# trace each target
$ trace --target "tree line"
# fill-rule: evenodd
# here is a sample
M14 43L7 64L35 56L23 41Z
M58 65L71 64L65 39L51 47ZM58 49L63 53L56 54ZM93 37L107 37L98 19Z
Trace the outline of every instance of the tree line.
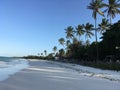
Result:
M58 53L57 51L56 56L67 58L72 58L80 60L93 60L95 61L102 60L108 55L114 55L118 54L119 49L117 51L115 47L120 46L119 37L120 36L119 31L120 26L119 24L119 20L118 22L114 24L112 23L112 19L114 19L116 15L116 14L120 14L120 5L119 0L108 0L108 3L103 2L103 0L92 0L86 8L92 11L92 16L95 21L95 25L92 24L88 22L85 24L80 24L75 27L69 26L65 29L66 36L65 40L64 38L61 38L58 40L59 42L63 47L62 49L58 50ZM98 14L102 16L103 16L102 22L97 25L97 16ZM95 36L95 41L91 43L90 42L90 38L92 37ZM102 41L99 41L98 43L98 32L101 36ZM81 40L83 36L85 37L86 41L83 41ZM56 51L57 47L55 45L54 47L54 51ZM108 15L106 16L105 17L105 12ZM111 37L114 36L116 37ZM115 40L115 44L114 42ZM108 18L110 19L107 19Z
M28 56L23 58L32 59L42 59L53 60L56 58L54 57L59 57L59 61L63 60L79 64L91 66L100 68L105 69L120 70L120 29L120 20L116 21L118 22L113 23L112 20L113 19L115 18L116 14L120 15L120 0L106 0L108 3L103 2L106 1L104 0L92 0L86 8L92 11L92 16L95 22L95 24L94 25L89 22L86 22L86 24L80 24L75 26L77 27L69 26L66 28L65 29L66 38L62 38L62 37L58 39L59 44L60 44L64 47L60 49L58 49L56 45L52 48L53 52L48 54L47 55L47 50L43 50L45 51L42 53L38 53L38 55L36 56ZM97 20L98 14L102 16L101 22L98 24ZM90 39L93 37L95 37L95 41L91 42L90 43ZM98 33L100 35L99 39L101 39L101 41L98 41ZM85 37L85 41L82 40L83 37ZM108 62L107 64L104 62ZM108 59L109 61L106 60Z
M119 38L120 36L120 29L119 31L120 25L120 21L116 22L117 23L112 23L112 19L114 19L117 13L119 16L120 12L120 0L106 0L108 2L106 3L105 4L104 0L91 0L91 1L87 7L87 9L91 10L92 12L92 16L95 22L95 24L94 25L89 22L86 22L86 24L80 24L75 27L71 26L67 26L69 27L65 28L66 38L60 38L59 37L58 42L64 47L58 50L57 46L55 46L52 48L53 52L47 55L47 50L44 50L44 53L38 53L38 56L42 58L54 59L52 58L57 57L68 59L72 59L80 61L80 60L97 61L104 60L106 56L111 55L118 55L119 57L120 50L119 52L120 42ZM101 22L98 24L97 20L98 14L102 16ZM91 43L90 41L91 37L95 37L95 41L94 41ZM98 41L98 32L101 36L100 39L103 39L100 41ZM82 38L85 37L85 41L82 41ZM114 48L117 47L118 47L118 49Z

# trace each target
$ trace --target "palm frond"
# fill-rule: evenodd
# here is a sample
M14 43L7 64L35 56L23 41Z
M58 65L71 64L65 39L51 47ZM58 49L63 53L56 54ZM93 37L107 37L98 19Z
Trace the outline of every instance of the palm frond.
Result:
M116 9L116 13L119 14L120 14L120 10L118 9Z
M103 16L104 16L104 13L102 11L98 10L98 13Z

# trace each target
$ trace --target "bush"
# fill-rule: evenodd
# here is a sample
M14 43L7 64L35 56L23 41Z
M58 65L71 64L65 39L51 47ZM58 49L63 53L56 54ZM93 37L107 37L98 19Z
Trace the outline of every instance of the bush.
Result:
M120 64L116 63L112 63L98 62L83 62L79 64L83 65L88 66L96 68L98 68L106 70L113 70L120 71Z

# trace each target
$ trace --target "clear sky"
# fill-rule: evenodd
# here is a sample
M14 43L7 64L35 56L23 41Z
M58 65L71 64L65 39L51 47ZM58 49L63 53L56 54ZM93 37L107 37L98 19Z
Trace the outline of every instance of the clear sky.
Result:
M58 42L58 39L62 37L65 37L65 31L64 29L68 26L76 26L79 24L84 24L88 22L94 24L94 20L91 16L92 12L90 10L86 9L87 6L91 0L0 0L0 56L20 56L29 55L34 54L32 55L37 55L37 53L40 53L47 49L48 52L52 52L53 45L54 46L58 46L59 49L60 47L60 46ZM98 21L100 21L101 20L101 16L99 16ZM117 20L120 19L119 15L118 17L117 15ZM94 41L94 38L92 38L91 41Z

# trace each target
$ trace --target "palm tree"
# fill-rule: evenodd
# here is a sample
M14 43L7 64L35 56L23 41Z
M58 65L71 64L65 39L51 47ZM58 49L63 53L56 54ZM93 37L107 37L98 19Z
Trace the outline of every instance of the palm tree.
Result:
M65 54L65 53L64 49L60 49L59 52L60 57L63 58Z
M87 5L87 8L93 11L92 16L94 18L95 22L95 32L96 42L97 44L97 13L103 16L104 16L104 13L99 9L103 7L103 5L102 0L92 0L92 1L88 7Z
M73 44L77 44L76 45L79 43L77 38L73 38Z
M88 40L87 39L85 43L87 47L90 45L90 41Z
M47 51L45 50L44 49L45 57L47 55Z
M110 18L110 24L112 24L112 19L116 17L115 16L116 14L120 14L120 3L118 3L120 0L109 0L108 4L104 3L104 7L108 7L107 8L104 12L107 12L107 16L111 17Z
M65 49L67 49L66 53L69 54L70 48L69 47L71 44L70 40L67 40L66 43L67 48Z
M91 32L93 29L93 25L89 23L85 23L87 24L85 25L84 26L85 31L84 29L85 33L85 36L87 40L85 41L89 41L89 38L91 38L91 36L95 35Z
M87 5L87 8L93 11L92 16L94 18L95 22L95 33L96 43L96 47L97 57L97 61L99 57L98 48L97 41L98 43L97 36L97 14L99 14L103 16L104 16L104 13L99 9L103 7L103 5L102 0L92 0L92 1L88 7Z
M84 34L85 30L84 32L84 28L83 25L79 25L76 27L76 31L75 32L78 37L79 37L79 42L80 40L80 36Z
M41 53L41 56L43 56L43 53Z
M66 35L67 40L68 39L72 39L74 37L73 32L74 28L71 26L69 26L65 29L66 33L65 31Z
M61 38L58 40L61 45L65 48L64 46L65 40L64 38Z
M68 40L66 41L66 45L68 48L71 43L70 40Z
M53 47L54 55L56 53L57 49L57 47L55 46Z
M101 34L105 32L106 29L107 31L110 27L109 20L105 18L101 20L103 21L97 26L99 26L98 29L100 33Z

